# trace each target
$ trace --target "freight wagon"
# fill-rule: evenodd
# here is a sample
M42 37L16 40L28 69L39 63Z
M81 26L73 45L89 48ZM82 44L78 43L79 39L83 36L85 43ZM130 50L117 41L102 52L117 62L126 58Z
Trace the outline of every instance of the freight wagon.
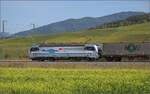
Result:
M120 61L124 59L124 60L135 61L146 61L144 60L148 61L150 58L150 42L146 42L142 43L105 43L103 44L102 55L105 59L106 58L107 61Z
M127 60L136 61L134 60L141 61L146 61L150 60L150 42L146 42L142 43L111 43L93 44L43 44L36 46L31 47L31 48L29 51L29 55L30 59L35 60L41 61L48 60L56 60L60 59L75 60L86 60L90 61L101 60L99 59L104 58L108 61L122 61Z

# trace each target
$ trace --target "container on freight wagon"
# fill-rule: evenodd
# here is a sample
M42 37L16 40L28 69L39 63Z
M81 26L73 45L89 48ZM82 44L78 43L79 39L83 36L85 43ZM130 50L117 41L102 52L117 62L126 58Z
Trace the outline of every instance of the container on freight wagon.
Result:
M104 43L103 46L103 56L149 56L150 54L150 42L146 42L144 43Z

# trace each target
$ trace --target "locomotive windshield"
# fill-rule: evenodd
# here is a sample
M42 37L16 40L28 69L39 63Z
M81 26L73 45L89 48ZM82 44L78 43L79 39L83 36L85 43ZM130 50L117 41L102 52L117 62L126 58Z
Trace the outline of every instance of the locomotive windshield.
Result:
M84 48L84 50L95 51L95 48L91 46L88 46Z
M37 47L33 47L29 50L32 51L38 51L40 49Z

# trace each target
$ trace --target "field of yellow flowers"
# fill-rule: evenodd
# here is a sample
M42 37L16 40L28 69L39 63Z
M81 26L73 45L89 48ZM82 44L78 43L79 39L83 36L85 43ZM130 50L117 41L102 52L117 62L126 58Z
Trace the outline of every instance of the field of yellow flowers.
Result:
M141 70L135 69L59 69L39 68L0 68L0 94L150 94L150 70L146 69L139 69Z

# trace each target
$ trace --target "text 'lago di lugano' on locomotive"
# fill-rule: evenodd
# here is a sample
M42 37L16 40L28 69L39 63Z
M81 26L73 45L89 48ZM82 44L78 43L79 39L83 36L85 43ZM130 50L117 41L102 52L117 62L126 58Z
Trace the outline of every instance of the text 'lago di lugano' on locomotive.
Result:
M130 60L132 61L136 60L141 61L139 60L149 61L150 59L150 42L144 42L142 43L111 43L93 44L41 44L34 46L29 49L29 58L33 60L42 61L47 60L51 61L58 60L62 59L61 60L67 59L68 60L81 60L94 61L99 60L103 58L108 61L121 61L124 59Z

